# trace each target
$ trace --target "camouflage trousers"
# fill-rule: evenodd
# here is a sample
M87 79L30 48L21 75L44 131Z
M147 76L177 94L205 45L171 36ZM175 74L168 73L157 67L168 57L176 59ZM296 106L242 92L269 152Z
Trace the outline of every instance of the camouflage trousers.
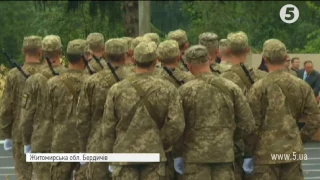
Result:
M50 163L42 162L37 162L33 163L33 169L34 175L36 180L51 180L50 175L50 171L51 163L49 162Z
M75 180L87 180L85 172L86 166L87 165L82 166L81 167L79 163L69 162L62 162L64 163L59 162L55 162L51 164L50 172L51 176L51 180L68 180L72 179L73 176ZM75 170L75 174L73 175L73 173Z
M234 173L234 164L232 163L218 163L198 164L185 163L184 166L183 180L235 180Z
M301 162L291 162L293 163L273 164L263 165L259 164L259 165L254 164L253 180L303 180L303 172L301 168Z
M111 176L111 174L108 169L108 165L107 163L99 162L95 162L91 163L92 162L88 163L88 167L86 169L87 180L107 180L112 179Z
M33 167L31 162L26 162L26 157L24 153L24 147L22 143L14 142L13 145L13 155L15 168L15 172L17 180L31 180L32 178L32 171Z
M112 177L113 180L167 180L165 163L148 163L148 164L119 166L113 166L113 170Z

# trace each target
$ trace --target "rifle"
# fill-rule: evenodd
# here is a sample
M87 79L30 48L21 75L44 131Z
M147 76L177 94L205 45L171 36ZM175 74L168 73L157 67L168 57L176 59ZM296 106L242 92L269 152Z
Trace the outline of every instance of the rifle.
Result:
M107 64L113 75L118 82L120 81L120 79L117 75L114 68L110 63L111 62L107 62Z
M91 75L95 73L96 72L92 72L94 71L89 67L88 62L83 54L82 56L81 56L86 68L87 68L90 74Z
M92 55L92 56L99 65L101 69L104 69L104 67L101 63L99 59L94 55Z
M54 76L59 75L59 73L55 72L52 66L52 64L49 58L47 57L45 57L46 60L51 71Z
M188 72L189 70L186 64L182 58L180 60L182 64L187 70Z
M25 78L27 78L31 75L26 74L21 67L22 66L19 66L16 62L12 60L8 54L6 53L4 49L2 49L3 54L5 55L7 59L11 66L16 67L22 74Z
M247 70L243 63L240 63L240 65L248 78L251 84L254 84L254 81L250 75L249 71Z
M176 78L173 74L172 71L165 66L163 66L163 69L168 73L170 77L172 77L179 86L183 85L185 82L181 80L181 81Z

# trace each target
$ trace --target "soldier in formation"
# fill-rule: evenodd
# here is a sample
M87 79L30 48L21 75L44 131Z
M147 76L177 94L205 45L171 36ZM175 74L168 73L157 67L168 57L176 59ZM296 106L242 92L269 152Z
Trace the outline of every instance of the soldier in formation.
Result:
M101 142L103 142L103 138L100 136L101 132L101 123L104 110L104 105L106 101L107 94L112 85L115 84L131 73L132 72L126 72L125 63L125 58L127 51L127 46L122 39L117 38L108 40L105 45L106 53L106 58L110 63L114 69L107 68L91 76L85 81L80 93L79 98L79 102L77 108L77 115L78 119L77 126L77 130L79 135L80 143L80 152L85 153L101 153L102 151ZM104 180L108 178L108 171L106 171L107 164L105 163L93 162L89 164L87 171L88 179L93 180Z
M167 81L153 76L153 72L157 61L156 51L158 46L153 42L141 42L134 50L134 60L136 67L134 75L112 86L108 93L102 122L103 138L103 153L160 153L160 163L112 163L110 170L114 179L124 179L137 180L142 179L147 180L162 179L166 179L166 170L165 163L167 160L165 153L169 152L182 135L185 125L183 112L181 104L181 100L177 89L174 85Z
M183 145L181 148L183 152L184 166L183 177L188 180L209 179L219 179L234 180L234 168L233 164L235 157L235 153L233 149L234 143L233 137L235 132L239 133L239 138L246 137L253 129L254 123L253 116L244 95L239 87L230 81L217 76L211 73L208 53L207 48L201 45L197 45L189 48L186 53L186 58L188 67L192 73L196 76L196 79L189 82L180 87L179 91L181 96L185 114L186 129L183 138Z
M168 33L168 39L170 40L174 40L178 42L180 51L180 61L179 68L184 71L189 71L185 61L185 57L184 54L186 49L188 49L189 45L189 43L187 35L185 31L180 29L174 31L172 31Z
M248 98L255 120L256 128L251 135L252 146L249 147L254 160L254 164L253 179L262 180L303 180L303 173L301 169L301 160L305 158L303 147L304 143L311 139L319 127L320 121L320 111L315 100L313 91L309 85L302 80L286 72L284 64L287 59L287 53L285 45L280 41L276 39L268 39L263 46L263 57L269 70L269 74L264 78L255 83L249 91ZM290 154L292 158L288 159L272 159L271 154ZM306 125L299 131L297 123L302 115L306 121Z
M55 76L48 81L48 107L47 111L50 120L53 124L52 128L53 128L51 149L51 153L78 153L80 145L76 129L77 120L76 111L76 107L80 90L85 79L87 79L89 75L84 70L84 64L83 55L88 46L85 40L79 39L68 42L67 53L67 58L69 62L68 69L59 76ZM78 171L75 176L78 179L82 179L81 177L85 176L81 170L79 163L69 162L53 162L51 168L51 179L54 180L71 179L74 170Z
M216 69L221 73L222 73L228 70L232 67L232 64L229 59L230 55L229 48L230 42L226 39L221 39L219 42L219 51L218 56L220 56L221 60L221 62L217 65Z
M54 35L50 35L45 37L42 41L42 49L44 57L48 58L51 64L46 66L41 69L39 73L34 74L27 79L23 93L23 97L27 98L25 106L22 106L21 113L21 125L22 137L24 145L24 153L28 153L32 151L34 153L50 153L52 137L52 123L46 115L46 107L47 101L46 97L47 89L47 81L55 75L57 75L66 69L61 65L59 60L61 56L62 52L61 48L62 46L61 41L59 36ZM50 163L33 163L33 170L36 178L44 180L50 180Z
M150 33L134 38L126 37L110 39L105 43L102 33L90 33L86 40L78 39L70 41L67 48L66 59L68 69L63 68L60 62L62 55L60 38L54 34L43 38L35 36L24 37L23 50L25 61L21 72L16 68L9 71L6 80L0 113L0 125L5 141L4 146L5 150L13 150L17 180L31 180L33 171L35 178L43 180L66 180L72 177L82 180L123 179L123 180L148 179L178 180L247 179L249 173L252 179L267 180L302 179L301 161L277 161L270 159L270 153L302 153L303 144L311 138L320 125L320 113L310 89L305 83L288 73L284 63L287 58L284 44L274 39L266 41L263 48L263 59L270 71L270 75L249 66L245 61L250 49L247 35L242 32L230 33L226 39L219 40L215 33L207 32L199 35L199 45L189 47L188 37L185 31L179 29L168 33L168 40L161 42L158 34ZM25 153L160 153L160 163L102 163L98 162L26 163ZM300 132L295 123L302 115L306 120L306 125ZM213 63L218 56L222 59L220 64ZM40 59L46 59L48 63L42 63ZM269 106L275 104L276 108Z
M104 40L104 36L100 33L90 33L87 38L86 41L87 42L92 53L92 55L90 59L87 58L88 61L91 68L94 72L97 72L103 69L107 66L106 62L103 58L104 53L105 51Z
M21 116L21 107L25 107L28 102L28 97L23 95L23 91L25 87L25 83L28 76L33 75L41 69L43 65L40 61L42 57L42 38L37 36L29 36L24 38L23 43L22 49L24 56L24 63L22 67L23 74L16 68L12 69L8 72L6 80L5 87L2 98L2 103L0 113L0 122L1 130L5 139L4 146L4 150L12 150L15 167L16 178L20 180L32 179L32 163L26 163L26 157L24 153L24 148L22 135L22 131L20 130Z
M219 43L218 36L214 33L210 32L206 32L199 35L199 44L204 46L207 48L209 56L210 68L211 72L217 75L221 74L221 73L217 68L218 63L216 63L217 56L218 54Z

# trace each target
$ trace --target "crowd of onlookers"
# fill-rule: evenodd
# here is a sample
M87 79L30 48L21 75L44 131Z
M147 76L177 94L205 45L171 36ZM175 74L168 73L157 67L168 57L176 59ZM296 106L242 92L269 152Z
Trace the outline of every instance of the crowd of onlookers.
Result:
M319 96L320 88L320 77L319 72L315 70L313 66L313 62L309 60L305 61L304 60L303 68L300 68L300 59L297 57L293 57L292 59L288 59L286 65L289 70L290 67L290 70L296 72L297 77L301 78L303 80L311 86L314 92L317 97L318 103L320 100L320 94ZM268 72L268 70L265 65L263 59L259 67L260 70L263 70Z

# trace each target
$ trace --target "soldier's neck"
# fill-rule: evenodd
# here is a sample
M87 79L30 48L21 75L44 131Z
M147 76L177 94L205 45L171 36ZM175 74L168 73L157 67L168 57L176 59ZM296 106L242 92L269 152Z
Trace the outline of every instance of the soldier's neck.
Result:
M28 63L39 63L40 61L40 57L34 56L25 56L25 62Z
M68 69L73 70L83 70L85 67L82 63L74 64L69 63L68 65Z
M50 60L53 66L59 66L60 64L60 57L56 58L50 58Z
M136 67L135 72L139 74L145 73L149 73L153 72L155 67L153 66L149 68L141 68L137 66Z
M281 70L285 69L283 65L267 65L269 73L272 72L279 70Z
M206 65L207 66L197 66L199 67L195 66L192 68L192 72L191 73L196 76L200 74L207 73L211 73L211 71L210 66Z
M102 52L93 52L93 55L98 58L101 58L102 57L104 53Z
M177 67L177 64L164 64L164 66L172 69Z
M230 62L234 65L240 64L241 63L245 63L246 61L246 56L244 55L240 55L242 56L231 56L230 58Z
M109 61L110 63L113 67L117 67L125 65L125 62L115 62Z

